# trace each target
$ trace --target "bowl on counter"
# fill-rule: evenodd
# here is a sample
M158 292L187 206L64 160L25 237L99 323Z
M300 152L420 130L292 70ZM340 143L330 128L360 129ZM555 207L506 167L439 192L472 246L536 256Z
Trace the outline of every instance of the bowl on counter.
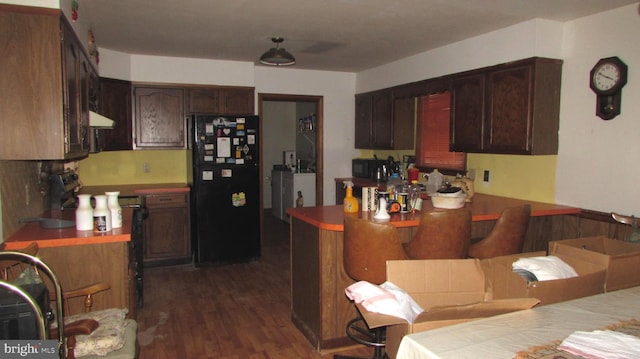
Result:
M434 208L451 209L456 209L461 208L464 206L466 199L466 195L463 191L459 191L454 193L439 193L441 192L432 193L430 196Z

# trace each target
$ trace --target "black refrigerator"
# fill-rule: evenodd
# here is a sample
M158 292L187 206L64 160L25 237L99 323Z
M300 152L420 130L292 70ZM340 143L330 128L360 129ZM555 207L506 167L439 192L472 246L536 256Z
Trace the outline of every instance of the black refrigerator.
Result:
M193 177L192 200L192 236L194 244L196 265L200 264L250 261L260 256L260 198L258 125L259 121L257 116L236 116L192 115L192 143Z

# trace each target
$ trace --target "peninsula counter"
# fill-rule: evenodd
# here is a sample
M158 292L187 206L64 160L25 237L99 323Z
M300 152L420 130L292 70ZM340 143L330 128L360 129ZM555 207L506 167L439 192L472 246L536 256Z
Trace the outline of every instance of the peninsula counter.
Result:
M354 282L344 271L342 260L343 222L345 215L341 206L329 206L289 208L286 213L290 215L291 285L292 321L318 350L332 349L355 344L345 334L346 323L356 315L355 309L344 293L344 289ZM546 250L548 241L564 239L562 229L564 216L581 213L579 208L480 194L476 194L472 202L464 205L472 210L472 237L482 237L488 233L504 208L529 203L533 209L525 243L525 251ZM401 214L392 214L389 222L398 227L402 241L410 241L415 230L419 223L420 212ZM373 220L373 212L360 212L352 215ZM421 211L433 210L429 200L424 200Z

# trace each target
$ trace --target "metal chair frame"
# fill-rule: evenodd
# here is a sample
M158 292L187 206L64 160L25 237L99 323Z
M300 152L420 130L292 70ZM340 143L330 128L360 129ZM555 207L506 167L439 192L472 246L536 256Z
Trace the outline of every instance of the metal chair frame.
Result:
M46 264L36 257L25 253L13 251L2 251L0 254L0 260L16 260L28 264L45 273L52 283L54 288L56 300L56 319L58 327L58 353L60 359L65 359L64 332L64 316L62 291L61 286L57 277L51 268ZM45 315L31 295L19 287L5 281L0 281L0 285L21 296L28 304L37 315L38 319L38 330L41 337L33 339L48 339Z

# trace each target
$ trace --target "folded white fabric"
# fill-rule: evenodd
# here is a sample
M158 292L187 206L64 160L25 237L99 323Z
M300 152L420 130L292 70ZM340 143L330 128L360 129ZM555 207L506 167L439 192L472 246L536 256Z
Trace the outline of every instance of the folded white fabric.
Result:
M369 311L401 318L406 320L412 324L415 319L423 310L411 297L410 295L403 290L392 283L387 281L379 286L365 281L359 281L346 288L345 292L348 298L359 304Z
M640 338L631 335L609 330L596 330L591 332L577 331L572 334L564 340L558 347L558 349L589 359L623 359L640 358Z
M569 278L578 276L578 275L573 268L557 256L540 256L538 257L533 257L521 258L512 264L513 269L526 270L534 274L539 281Z

